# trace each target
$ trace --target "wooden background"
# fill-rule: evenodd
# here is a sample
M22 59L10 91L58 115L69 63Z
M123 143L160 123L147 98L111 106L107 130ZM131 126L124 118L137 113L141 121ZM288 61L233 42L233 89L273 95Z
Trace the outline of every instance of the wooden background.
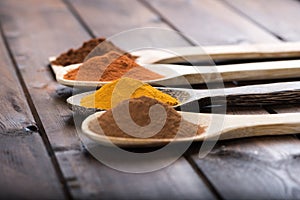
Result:
M174 29L194 39L194 42L185 37L179 37L175 44L182 46L195 45L195 42L205 45L216 45L258 43L275 43L300 40L300 1L292 0L171 0L136 1L112 0L0 0L1 35L0 40L0 90L1 94L0 135L0 197L30 199L34 198L47 199L110 199L117 198L154 199L158 198L187 199L293 199L300 198L300 141L298 135L242 139L219 142L210 154L202 160L198 158L199 143L194 144L182 157L169 167L148 174L127 174L116 171L105 166L91 157L88 153L83 151L72 120L72 114L64 101L71 93L70 89L57 84L48 65L48 57L59 54L71 47L78 47L84 41L94 37L102 36L107 37L129 29L148 26ZM228 114L271 114L300 111L299 107L285 105L274 107L229 108ZM251 84L256 82L232 82L231 86Z

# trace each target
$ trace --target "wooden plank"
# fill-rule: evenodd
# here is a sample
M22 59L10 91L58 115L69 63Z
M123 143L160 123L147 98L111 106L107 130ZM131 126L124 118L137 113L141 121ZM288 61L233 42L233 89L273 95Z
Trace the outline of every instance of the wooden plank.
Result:
M2 131L0 133L0 163L1 161L0 170L1 177L0 184L1 191L0 198L3 199L57 199L64 199L63 186L59 180L46 150L39 134L35 132L20 130L15 130L6 132Z
M90 14L89 10L94 6L97 7L97 4L94 4L88 8L85 8L85 7L84 3L80 4L77 2L71 1L71 2L79 13L80 13L81 17L86 20L87 24L89 24L89 26L94 32L98 30L101 31L101 29L106 26L99 26L97 27L96 19L100 19L100 13L96 13ZM216 36L212 37L207 33L203 36L202 41L208 42L206 43L209 44L214 44L235 43L233 42L229 42L236 39L233 35L238 35L239 31L235 31L234 33L228 34L224 36L227 40L219 41L216 39L220 36L218 35L214 35ZM70 175L70 177L82 177L81 179L89 179L85 177L87 177L91 176L91 174L86 172L83 178L83 174L83 169L79 171L77 170L79 169L74 169L80 163L74 163L69 167L69 171L64 173ZM254 38L258 41L274 41L273 37L265 33L258 34L256 33L252 33L251 37L247 37L247 42L252 42L250 38ZM257 147L256 139L255 139L248 145L252 148L245 153L247 155L251 155L252 149L259 151L260 149L261 148ZM277 145L279 141L275 138L271 137L269 137L270 142L266 139L262 146L266 146L266 148L270 149L271 147L271 143L277 140ZM210 178L210 181L215 187L215 183L228 185L227 184L226 182L220 182L215 178ZM239 183L241 182L235 182L229 186L230 189L233 189L239 188ZM267 185L268 181L269 181L274 177L272 176L268 176L266 180L262 180L266 189ZM111 175L104 174L103 173L101 177L107 180L107 179L111 179L112 174L108 173ZM254 175L254 177L256 177L251 180L261 180L259 177L255 176L254 172L256 171L252 171L251 175ZM75 183L80 183L84 181L79 180L81 181L76 180L74 184L76 188L79 185ZM280 153L280 148L279 146L279 150L275 151L274 155L275 154L279 156L281 152ZM242 171L247 169L245 165L238 169ZM222 165L217 165L217 167L221 172L222 168L223 162ZM249 114L249 109L243 111L244 114ZM226 23L222 22L221 20L220 24L224 23L226 27L228 23L230 28L230 22ZM59 156L59 159L62 163L62 161L66 160L66 158L64 159ZM70 190L74 193L78 192L79 191L76 189ZM177 13L175 14L180 16L181 12L179 13L173 10L173 13ZM286 141L292 140L292 138L288 137L286 137ZM182 20L186 20L186 19L189 14L186 14L187 16L183 17ZM226 194L223 195L224 191L220 190L222 196L226 196ZM223 176L215 172L215 176L219 176ZM238 151L237 147L232 147L234 150ZM281 185L276 185L278 188L282 189ZM233 191L233 195L237 193L237 190ZM232 16L237 17L236 13L231 15ZM195 157L196 155L193 156L194 160L198 160ZM254 30L258 30L260 28L254 28ZM252 24L248 22L246 22L248 23L244 22L246 24ZM238 26L239 23L236 23L235 26ZM257 112L255 111L251 111L256 114ZM174 19L173 15L170 19ZM240 161L240 165L244 164ZM179 164L175 164L172 166L176 166ZM207 172L209 170L205 171L205 176ZM124 178L125 180L129 180L128 178ZM208 165L208 168L213 166ZM64 167L64 169L68 169L67 167ZM144 184L140 182L138 182L142 185ZM112 25L105 25L108 26L114 26ZM221 158L214 158L217 159L223 159ZM112 186L117 187L115 184ZM261 35L258 38L257 35ZM72 162L75 159L71 159ZM258 168L261 165L257 165ZM96 183L92 184L96 186ZM120 191L120 188L116 190ZM253 27L255 25L252 25L252 29ZM243 21L247 21L245 20L240 20ZM258 31L259 32L264 32L262 31ZM178 18L180 17L176 17L174 18ZM288 182L290 179L286 181ZM257 185L258 189L259 185ZM177 25L176 22L175 25ZM241 188L244 189L244 187ZM247 191L246 188L245 191ZM168 9L170 8L169 6ZM97 8L100 9L102 8ZM262 112L265 113L267 112ZM134 181L129 181L132 182Z
M7 52L2 38L0 35L0 91L1 95L0 114L0 171L1 178L0 185L1 190L0 195L0 199L34 199L38 198L47 199L64 199L64 194L63 189L41 137L37 131L37 128L23 92L13 65Z
M227 3L235 9L242 13L258 24L265 29L283 39L287 41L300 41L300 28L298 20L300 17L300 11L299 13L300 6L300 2L296 0L284 0L286 1L278 0L267 1L255 0L242 1L238 0L226 0Z
M73 46L83 41L88 37L78 22L76 22L64 5L60 1L52 0L46 1L43 5L38 3L37 0L29 0L25 2L9 1L1 1L0 7L5 35L8 37L12 50L25 81L42 122L46 133L54 150L63 154L69 155L67 150L79 149L79 139L75 137L76 131L72 122L72 115L64 102L66 94L71 91L64 87L60 87L57 91L58 86L54 81L46 65L48 56L52 55L56 55L61 51ZM191 180L196 185L185 191L178 189L181 180L174 177L169 178L170 175L167 170L163 170L156 176L145 175L141 178L134 179L132 175L121 175L114 170L100 168L95 166L96 160L89 158L85 158L82 152L76 152L77 157L70 155L69 160L70 166L63 165L63 161L64 157L59 156L58 159L65 179L69 186L74 198L96 198L94 194L100 194L104 193L108 198L114 195L125 198L127 194L123 187L132 192L128 196L140 190L145 190L145 185L149 187L153 187L147 197L157 197L158 194L176 197L187 197L192 194L195 197L201 195L208 198L213 198L213 195L203 182L193 171L185 161L179 162L173 166L178 174L182 173L181 177L193 177L185 179L185 183ZM74 178L68 177L68 169L75 169ZM72 179L78 179L81 187L78 188ZM164 185L160 184L160 175L165 177ZM18 23L18 19L22 19L27 22L26 24ZM128 183L135 181L135 186L131 187ZM32 30L43 30L35 33L32 35ZM136 19L141 18L141 14L137 14ZM121 12L117 18L124 17ZM109 181L102 184L102 179ZM140 193L139 196L147 195L145 193ZM78 170L75 166L83 166ZM128 28L132 27L129 20ZM118 195L118 190L124 191ZM125 9L131 9L128 5ZM106 183L110 183L108 189ZM118 185L119 181L123 185ZM184 44L188 43L182 40ZM161 192L155 192L156 189ZM188 191L192 191L190 195Z
M191 45L178 34L172 33L168 33L167 29L171 30L169 26L164 23L158 15L150 11L138 1L136 0L129 2L122 0L112 0L108 1L104 0L91 0L87 1L81 0L67 0L70 6L80 17L89 28L94 35L102 35L109 38L115 35L135 28L141 28L148 27L157 28L158 31L146 29L144 31L138 30L130 35L122 36L122 38L126 43L124 44L125 48L131 44L132 42L134 47L141 48L147 45L157 47L169 47L184 46ZM121 42L118 44L116 39L117 44L124 48ZM135 44L141 44L144 46L139 46ZM112 38L113 42L114 38Z
M152 1L142 1L146 4L149 4L155 10L167 21L171 23L181 32L192 38L202 45L211 45L249 43L260 42L269 43L277 42L277 39L248 20L242 17L237 13L236 13L221 2L216 0L204 0L200 1L194 0L189 1L181 0L168 1L158 0Z
M184 158L179 159L176 163L161 170L154 172L139 174L131 174L117 171L106 166L88 156L76 151L69 151L67 152L58 152L57 155L64 172L69 180L69 187L73 195L78 199L93 199L99 197L103 199L165 199L212 199L216 198L206 189L206 187Z
M70 163L73 163L70 168L75 165L76 166L80 164L81 164L87 167L84 167L82 167L81 170L76 170L76 176L81 177L79 180L79 183L84 183L84 181L82 181L82 179L86 179L85 182L87 182L91 181L92 180L88 178L90 177L94 178L93 173L88 173L86 172L90 169L92 169L88 167L89 165L85 162L83 162L83 159L79 158L75 163L75 159L69 159L71 160ZM39 106L39 112L41 112L42 108L42 106L49 107L49 101L55 105L51 107L57 110L54 112L62 111L63 114L67 114L67 112L65 109L64 104L60 104L61 106L57 108L55 104L58 102L53 101L53 103L51 97L49 100L49 96L52 96L47 92L40 92L39 95L46 95L48 98L48 102L44 103L44 104ZM93 194L97 193L97 191L95 192L92 187L100 182L94 179L95 181L95 183L90 187L84 188L85 184L82 185L82 187L80 187L80 190L73 190L74 194L79 196L82 195L83 197L88 196L91 194ZM68 135L63 132L59 129L63 127L62 131L63 130L67 130L65 126L60 127L55 130L51 132L51 126L52 128L54 127L56 128L53 122L49 121L53 124L47 128L45 128L50 135L55 134L56 134L57 138L56 136L57 141L60 138L57 136ZM43 37L53 43L53 39L56 35L56 37L60 37L66 39L66 37L64 35L64 38L62 32L59 32L59 35L56 31L55 33L48 33L51 34L55 34L46 37L42 35L38 36L41 37ZM109 178L111 176L115 176L114 181L121 181L118 179L116 178L119 176L112 174L116 172L110 172L104 171L108 173L102 174L101 175L101 176L104 180ZM128 184L129 182L133 182L136 180L132 181L127 181L134 178L127 178L127 177L120 180L123 182L122 186ZM42 52L46 54L43 57L43 59L45 58L50 51L50 50L53 51L55 50L53 49L57 47L50 47L50 49ZM18 39L20 43L20 41L25 41L22 39L23 40L19 39L11 38L12 43L16 43L18 44ZM60 121L62 117L58 114L56 112L57 118L60 120L54 120L54 122L56 122L60 124ZM19 58L18 63L21 63L21 66L25 64L29 64L23 61ZM21 45L19 45L15 47L14 48L14 52L18 52L17 49L17 47L19 48L23 46ZM24 8L20 7L19 10L15 10L15 11L19 12L27 8ZM40 64L45 62L46 61L38 59L38 63ZM32 43L28 43L22 42L28 45L32 45L36 47L37 46ZM138 185L139 185L140 182L141 184L143 179L139 179L137 180L141 180L135 184ZM40 27L46 30L47 30L45 25L41 25L43 26L38 26ZM53 4L50 2L48 3L50 3L47 7L51 6L49 7L52 8ZM95 169L91 171L96 171L96 169L98 173L100 173L98 169L99 168L93 168ZM38 11L35 11L36 8L37 9L34 5L36 4L32 5L35 9L33 9L33 13ZM68 182L70 184L72 184L72 178L70 178ZM63 147L63 143L64 144L66 143L61 142L60 145L56 145ZM245 167L241 167L240 170L244 170L246 169L246 165ZM44 117L45 120L41 120L48 123L46 119L48 118ZM35 56L34 62L37 59L35 58L39 58L39 56ZM118 188L116 184L113 185L115 186L111 188ZM38 97L35 97L35 102L37 102ZM52 142L58 142L54 140L52 136ZM50 94L57 97L55 94L53 95L54 94L50 92ZM70 130L74 130L73 129L72 126L70 126ZM22 32L29 33L28 29L27 31L24 31ZM15 16L16 15L19 14L14 12L13 12ZM44 116L46 116L47 112L44 112ZM63 170L67 169L67 167L63 167ZM76 183L74 183L73 187L76 187ZM236 187L237 187L239 183L237 184L233 185ZM61 164L61 161L63 161L63 159L59 159ZM63 46L66 44L60 44L59 45ZM34 22L31 22L31 27L33 23L34 25ZM80 154L79 152L79 156L82 156L81 152ZM40 16L35 13L37 18L38 16ZM41 42L44 41L40 39L39 41ZM60 101L62 100L58 98L57 100ZM112 183L113 182L107 181L108 183ZM75 33L80 35L82 33ZM52 90L52 92L55 90L52 88L51 92ZM222 170L221 166L218 168ZM31 62L30 64L33 64L35 63ZM38 66L36 63L34 66ZM63 173L66 175L67 173L68 172ZM149 176L148 179L144 178L144 179L149 180ZM13 9L9 11L13 11L14 9ZM16 23L14 24L17 24L16 26L19 24ZM67 38L68 41L70 39L68 38ZM78 41L80 40L77 37ZM159 180L159 177L156 179ZM223 181L226 181L224 178ZM23 7L25 6L27 5L23 5ZM70 17L66 17L67 19ZM47 72L48 74L49 76L49 72ZM252 148L256 148L254 147L252 146ZM69 22L72 21L71 19ZM72 131L69 131L69 132L70 133ZM175 164L174 166L171 167L175 167ZM166 191L170 191L170 188L169 190ZM19 3L22 4L22 2ZM26 14L29 15L29 13ZM69 29L72 30L72 28ZM229 35L228 38L230 38ZM51 45L49 44L48 44L49 46ZM29 56L29 54L26 55ZM56 87L56 85L53 86ZM45 97L44 101L46 99ZM58 133L55 132L58 131ZM59 18L54 18L57 19ZM39 19L42 20L44 19ZM70 44L72 43L71 41ZM27 77L29 76L28 74ZM107 194L110 195L112 194ZM78 195L77 193L78 191Z
M53 148L58 149L80 148L78 139L72 123L72 114L65 103L66 96L70 95L72 91L68 88L60 86L55 82L48 65L48 57L52 55L56 55L72 47L79 46L85 40L90 39L86 32L71 14L63 3L58 0L50 0L40 3L36 0L21 1L8 1L1 1L0 6L1 20L4 33L12 50L13 55L21 72L33 102L41 120Z
M0 57L1 55L0 64L0 91L1 95L0 100L1 101L0 108L1 112L0 113L0 131L5 132L11 130L13 133L13 130L17 130L25 128L31 125L35 126L35 123L30 111L29 107L25 99L26 99L18 79L12 63L9 57L8 53L5 48L4 41L0 35Z
M300 11L299 13L300 5L300 1L289 0L283 1L277 0L273 0L270 7L270 2L255 0L242 2L237 0L226 0L227 3L236 9L244 14L252 20L272 33L276 35L284 40L289 41L300 41L300 28L298 25L298 20L300 16ZM273 106L269 108L277 113L300 112L299 106L283 105L285 106Z
M110 169L101 165L91 158L86 158L76 152L69 155L66 164L66 156L69 153L59 153L58 159L63 167L64 173L67 179L73 180L75 176L76 181L68 181L70 189L73 195L80 198L87 198L100 195L105 198L141 198L154 199L158 197L188 198L192 197L203 198L215 198L204 183L191 168L187 162L182 158L180 162L176 162L169 168L176 169L173 174L178 174L178 179L169 178L171 170L167 169L160 170L160 172L142 175L131 175L118 172ZM152 13L138 2L129 4L125 1L120 0L106 1L102 0L80 1L69 1L69 6L73 8L73 12L77 12L92 31L93 35L103 35L107 37L125 30L141 26L152 26L166 28L168 27L159 20L158 16ZM185 46L190 44L181 37L177 36L172 38L160 37L165 41L159 40L150 34L146 35L139 39L146 42L151 46L159 46L163 47L174 46ZM188 181L194 185L187 184L191 188L174 190L174 187L178 188L181 178L183 182ZM126 23L122 20L116 20L112 23L109 19L119 19L124 18ZM111 188L100 189L107 184L109 184ZM152 19L158 19L158 22L153 23ZM147 187L151 191L143 192ZM128 182L133 183L133 186L126 184ZM95 185L100 185L99 189L95 188ZM187 179L181 177L184 173ZM96 177L92 180L88 177ZM133 39L139 40L138 36ZM137 12L132 12L133 9ZM70 173L71 178L68 178Z
M290 0L283 1L277 0L272 0L272 6L265 1L254 0L250 1L243 1L243 2L236 0L226 0L228 4L235 8L266 29L275 34L284 40L291 41L300 41L300 28L298 25L298 20L300 16L299 10L300 8L300 1ZM270 109L278 113L295 112L300 112L299 106L297 107L289 105L270 107Z
M119 0L113 0L109 1L101 0L91 0L87 1L81 0L67 0L71 5L89 27L94 35L102 35L108 37L118 33L121 31L125 31L129 29L138 28L145 26L152 27L158 27L165 28L167 27L161 20L158 16L152 13L147 9L138 3L138 1L134 1L130 3L125 1Z
M299 180L295 179L299 173L299 147L299 141L295 139L293 140L289 137L281 137L273 138L263 137L258 139L248 139L234 140L222 143L204 159L198 159L194 157L198 166L205 174L217 190L224 198L231 199L247 199L251 198L260 199L295 199L299 198Z
M277 137L263 137L224 141L219 143L205 158L199 159L197 155L193 155L192 157L197 166L201 169L208 179L220 194L226 199L247 199L251 198L260 199L292 199L299 198L299 189L300 181L295 178L299 172L299 159L297 159L300 154L300 149L298 148L300 141L290 136L281 136ZM230 113L241 114L266 114L266 112L257 108L250 110L246 108L236 108Z
M299 162L296 158L299 154L299 141L292 136L284 136L280 137L264 137L224 141L219 143L210 154L203 159L199 159L197 153L190 153L192 160L204 174L212 185L222 197L228 199L271 198L299 198L297 193L299 186L299 181L294 178L299 172L299 168L295 168ZM224 9L225 5L214 1L176 1L171 3L164 1L151 1L150 4L168 20L185 33L193 36L198 41L204 40L208 44L221 44L234 42L238 43L240 37L243 35L242 41L251 42L273 42L274 37L269 35L236 13L229 9ZM228 113L241 114L267 114L267 112L259 108L235 108ZM201 30L192 25L196 21L190 18L197 18L202 24ZM185 7L180 12L176 12L176 9ZM209 31L205 26L217 31ZM244 30L231 28L236 26Z

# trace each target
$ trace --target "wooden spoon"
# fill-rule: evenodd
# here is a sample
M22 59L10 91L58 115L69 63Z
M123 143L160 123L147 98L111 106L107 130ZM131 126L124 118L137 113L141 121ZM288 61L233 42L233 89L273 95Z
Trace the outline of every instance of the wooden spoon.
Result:
M198 101L199 107L201 108L207 106L211 104L211 97L215 97L214 100L214 104L222 105L241 106L255 106L259 105L286 104L300 103L300 81L296 82L289 82L266 84L255 85L221 89L213 89L209 90L205 89L200 90L177 88L166 88L158 87L158 89L165 93L170 95L175 98L179 100L180 104L173 107L179 107L187 104L193 102ZM68 98L67 102L70 108L75 112L82 115L88 115L101 110L101 109L86 108L80 105L80 102L83 97L93 93L95 91L91 91L75 95Z
M98 143L106 145L111 145L111 142L118 146L127 147L143 147L160 146L165 145L171 142L200 141L207 139L214 140L218 139L222 140L227 139L240 138L256 136L275 135L295 134L300 132L300 113L258 115L228 115L206 114L183 112L179 112L183 117L186 120L192 123L197 124L206 128L203 134L191 137L172 139L129 138L119 137L107 137L104 135L98 134L90 130L89 125L92 121L97 120L97 117L101 116L105 111L101 111L87 117L82 124L82 132L89 138Z
M256 44L236 45L214 46L202 46L204 47L195 46L187 47L169 48L161 50L159 49L153 49L141 50L132 52L132 54L140 57L136 61L141 64L152 64L157 63L166 64L171 63L194 62L200 62L209 58L216 60L227 60L256 59L279 58L285 58L300 57L300 42L283 42L285 43L269 44Z
M299 77L300 73L300 60L292 60L288 61L284 61L249 63L244 64L222 65L211 67L213 66L188 66L165 64L156 64L144 65L144 67L148 69L164 76L164 78L147 81L143 81L152 85L174 86L178 85L197 84L219 81L234 81L257 80L291 78ZM56 76L57 81L63 85L89 88L102 86L110 82L92 81L81 81L64 79L64 75L69 71L78 68L80 64L67 66L57 71Z

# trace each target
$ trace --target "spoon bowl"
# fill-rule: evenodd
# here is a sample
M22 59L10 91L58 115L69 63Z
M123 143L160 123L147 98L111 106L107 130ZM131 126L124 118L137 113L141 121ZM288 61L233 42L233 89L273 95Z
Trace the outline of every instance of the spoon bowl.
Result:
M161 146L173 143L209 140L221 140L247 137L271 135L277 135L294 134L300 132L300 113L295 113L267 115L229 115L209 114L205 114L185 112L179 112L184 119L194 124L200 125L201 127L205 127L205 131L202 134L189 137L179 138L136 138L114 137L107 136L103 134L96 133L89 128L90 123L96 122L94 121L106 111L101 111L89 116L83 121L81 129L83 134L95 142L104 145L112 146L112 144L124 147L150 147Z
M67 99L67 103L70 109L74 111L76 113L84 116L89 115L98 111L103 111L103 109L93 108L88 108L80 105L80 102L82 98L95 92L93 91L89 91L91 92L87 92L78 94L72 96ZM177 88L156 88L159 90L177 99L180 103L172 107L179 107L190 102L194 100L195 92L192 90L183 89Z
M196 101L200 109L206 106L210 106L213 102L214 105L241 106L260 106L264 105L289 104L299 104L300 92L300 81L295 81L293 82L286 82L278 83L262 84L230 88L210 89L200 89L202 90L179 88L175 88L157 87L155 88L177 99L180 103L174 106L175 108L183 106ZM75 95L68 98L67 102L70 108L76 113L84 115L88 115L101 110L99 109L91 108L87 108L80 105L80 100L85 96L93 93L95 91L91 91ZM199 111L199 108L194 111Z
M300 60L291 60L287 61L264 62L241 64L210 66L189 66L165 64L146 64L142 66L163 76L163 78L152 80L146 80L143 82L158 86L172 86L197 84L201 84L213 82L228 81L236 81L259 80L273 79L292 78L298 77L300 73ZM64 75L77 68L82 64L75 64L64 67L56 71L56 78L59 83L67 86L87 88L95 88L110 83L110 81L89 81L69 80L64 78Z

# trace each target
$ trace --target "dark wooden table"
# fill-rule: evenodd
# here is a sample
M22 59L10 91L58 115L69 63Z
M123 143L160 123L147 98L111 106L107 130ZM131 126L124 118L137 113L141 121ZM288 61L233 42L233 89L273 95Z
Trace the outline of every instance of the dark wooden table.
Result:
M269 1L255 0L175 0L171 1L163 0L148 1L102 0L0 0L1 37L0 42L0 89L1 93L0 136L0 197L15 199L111 199L115 198L154 199L159 198L182 199L300 199L300 144L299 135L251 138L218 142L213 151L203 159L198 158L199 143L194 144L182 157L173 164L159 171L143 174L133 174L123 173L107 167L96 160L87 152L83 151L73 123L72 113L64 101L71 93L71 89L57 84L48 65L48 56L56 55L72 47L80 46L82 42L92 37L102 36L107 37L128 29L149 26L175 29L189 36L202 45L218 45L252 43L275 43L300 40L300 2L295 0L273 0ZM228 113L257 114L271 114L300 111L300 107L285 105L279 106L240 108L236 107L228 109ZM180 37L177 42L182 46L196 45L184 37ZM234 85L253 84L247 83L233 82Z

